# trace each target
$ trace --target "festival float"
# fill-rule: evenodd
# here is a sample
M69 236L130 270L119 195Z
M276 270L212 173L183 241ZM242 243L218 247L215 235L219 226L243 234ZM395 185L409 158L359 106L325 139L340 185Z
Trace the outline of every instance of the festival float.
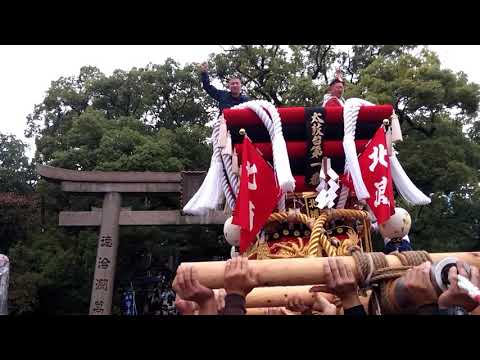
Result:
M246 300L250 313L262 313L259 308L284 306L289 296L296 293L307 303L314 301L309 289L324 282L323 262L326 257L342 256L355 272L362 290L363 301L370 313L395 313L390 304L386 280L398 277L408 268L428 260L437 263L443 260L443 265L455 263L451 256L478 265L478 253L430 254L424 251L401 251L410 249L408 235L411 225L411 218L407 211L395 206L394 189L409 205L422 206L430 204L430 198L421 192L405 172L397 156L395 144L402 140L400 125L392 104L376 105L362 99L353 98L330 106L326 100L321 106L307 107L275 107L267 101L251 101L224 111L214 124L212 137L213 153L209 170L203 184L182 210L188 215L204 215L217 208L224 198L233 214L224 224L224 237L232 247L231 256L247 256L259 274L261 287L253 290ZM223 262L188 263L197 268L201 283L216 290L223 287ZM372 251L372 231L379 231L388 246L396 250L389 255ZM436 267L435 278L445 267Z

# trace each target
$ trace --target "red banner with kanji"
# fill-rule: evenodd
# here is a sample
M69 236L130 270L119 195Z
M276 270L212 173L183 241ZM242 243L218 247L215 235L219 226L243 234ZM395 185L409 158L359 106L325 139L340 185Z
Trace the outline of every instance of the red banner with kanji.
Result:
M359 158L359 163L363 180L370 195L367 203L373 212L379 224L386 222L395 212L395 205L393 191L393 187L389 157L387 151L386 137L384 129L382 125L377 131Z
M279 199L281 192L277 182L275 174L271 166L266 162L253 145L246 135L242 145L242 160L239 192L234 210L232 223L241 227L240 246L240 253L243 253L254 241L255 237L275 208Z

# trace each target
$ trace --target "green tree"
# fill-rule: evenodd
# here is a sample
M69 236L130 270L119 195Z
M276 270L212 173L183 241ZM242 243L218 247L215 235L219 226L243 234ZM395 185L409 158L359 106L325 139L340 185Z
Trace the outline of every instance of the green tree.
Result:
M33 184L35 177L33 168L25 154L28 145L13 135L7 135L0 133L0 192L28 193L33 191Z
M471 251L480 247L480 241L478 229L478 221L480 217L480 209L478 205L480 157L480 146L467 138L462 130L462 126L452 121L447 117L438 121L436 134L430 137L420 132L414 131L406 136L405 141L398 146L400 160L409 175L421 189L432 197L432 203L428 206L413 208L403 204L412 214L413 226L411 234L416 248L432 251Z
M397 146L401 163L411 178L433 201L429 206L411 208L397 197L397 204L408 209L414 221L411 234L415 248L431 251L468 251L480 247L479 171L480 167L480 128L477 118L480 86L469 81L466 75L443 68L436 54L419 46L401 45L354 45L349 50L331 45L241 45L211 56L209 60L212 75L225 82L229 75L240 75L250 96L271 101L277 106L312 106L320 104L337 65L347 74L346 97L361 97L378 104L393 103L402 125L404 141ZM36 162L72 169L91 170L171 171L208 169L211 151L206 139L212 129L204 126L215 113L214 102L201 88L195 63L181 66L171 58L161 64L150 64L142 68L116 71L109 77L93 67L83 67L78 75L53 81L43 102L35 106L28 118L26 134L35 138L37 145ZM10 256L17 265L12 269L12 305L16 312L86 313L88 305L98 229L61 229L56 223L59 210L87 210L102 203L100 198L93 195L86 197L62 193L58 185L39 181L35 188L41 199L44 216L10 246ZM135 276L162 268L171 260L208 260L215 256L227 256L228 250L218 227L188 226L180 230L166 227L122 228L120 236L118 283L116 305L122 284ZM179 199L170 195L152 194L144 197L126 195L122 205L138 209L179 209ZM141 261L148 255L152 260L148 266Z
M466 125L473 122L477 114L479 98L479 85L468 81L467 76L461 72L457 74L448 69L442 69L437 55L430 51L423 49L418 56L408 53L393 57L379 56L360 72L362 78L355 86L354 91L356 95L376 103L392 103L401 123L407 122L406 130L413 130L421 132L428 136L432 136L436 129L436 123L447 115L454 114L450 120Z
M33 193L36 176L31 165L25 153L27 145L13 135L5 135L0 133L0 253L7 253L12 243L25 237L28 229L35 220L35 215L38 209L38 197Z
M165 155L168 159L157 158L155 163L170 163L163 168L150 165L149 170L166 171L181 170L190 164L198 169L204 168L209 165L205 160L210 149L204 140L210 130L203 126L209 119L213 102L201 89L195 65L188 65L182 68L171 58L161 65L149 65L141 69L134 68L130 71L116 70L109 78L93 67L83 67L78 77L61 78L53 82L42 104L35 106L34 112L28 116L26 136L36 136L37 148L36 160L41 163L46 163L71 169L89 170L107 168L118 170L128 170L135 166L128 158L142 156L136 153L145 153L146 148L153 149L158 138L158 132L167 129L173 130L173 137L189 134L182 144L196 150L190 162L185 151L179 153L187 156L182 159L170 159L169 151L156 150L157 155ZM116 161L104 159L105 154Z
M204 125L209 119L212 102L201 88L198 74L194 65L182 67L169 58L163 65L149 65L144 68L127 71L118 70L108 77L91 67L82 68L79 75L53 81L43 102L35 107L28 119L27 136L35 136L37 145L36 162L69 169L86 170L141 171L174 171L207 169L210 162L211 150L206 140L212 130ZM29 232L26 237L15 242L10 251L12 262L19 263L12 272L12 313L34 312L49 313L87 313L98 234L98 229L70 229L57 227L58 212L62 210L89 210L94 206L101 206L102 198L95 195L82 196L62 192L58 184L51 184L40 180L35 189L41 197L44 213L43 224ZM220 230L217 226L198 235L198 227L187 227L182 231L170 231L168 236L161 229L122 229L119 262L133 264L127 269L120 268L117 284L142 271L138 253L154 254L153 268L158 270L177 244L186 244L176 252L176 260L186 256L207 260L211 254L221 253L226 247L218 239ZM170 194L151 194L140 196L125 194L122 204L136 210L179 209L179 198ZM167 238L169 243L163 252L158 250ZM198 241L187 241L195 234ZM124 252L126 246L130 251Z

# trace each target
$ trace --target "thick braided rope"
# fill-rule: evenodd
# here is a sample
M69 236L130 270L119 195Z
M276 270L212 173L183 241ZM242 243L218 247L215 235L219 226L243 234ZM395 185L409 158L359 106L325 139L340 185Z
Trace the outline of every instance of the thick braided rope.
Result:
M279 222L287 220L289 215L287 212L279 212L275 213L272 213L269 217L267 221L267 223L274 222ZM304 224L311 229L312 229L313 225L313 219L302 213L297 213L299 214L295 214L295 220Z
M312 232L310 239L308 244L307 251L308 256L321 256L320 245L320 236L324 230L322 226L320 226L315 229L315 225L319 219L316 220L307 216L307 215L300 213L295 214L295 219L300 222L306 225ZM267 222L271 222L276 221L278 222L287 220L289 215L287 212L280 212L271 214ZM330 246L330 242L326 241ZM327 215L322 215L325 217Z
M228 181L227 176L224 169L222 172L222 177L221 181L223 192L229 207L233 210L235 207L235 199L230 189ZM221 153L221 149L218 144L218 140L220 128L220 122L218 119L214 126L213 135L214 157L223 164Z
M232 155L228 153L224 153L222 150L221 154L222 158L223 166L225 170L235 198L239 191L239 179L238 175L234 173L233 168L232 159ZM230 133L227 133L227 140L225 145L231 153L232 149L232 144L231 137ZM221 124L225 122L223 115L222 115L219 120Z
M213 156L220 162L224 165L221 153L221 149L218 143L219 139L220 125L220 118L218 118L214 125L213 129L212 138L213 142L214 152ZM235 198L230 188L226 172L225 174L225 168L222 174L222 180L221 178L222 188L227 202L232 211L235 207Z
M326 211L326 212L328 216L327 221L328 221L342 217L348 217L355 218L361 220L367 219L369 215L368 216L368 212L362 210L346 209L330 209Z
M356 266L358 274L359 274L360 286L362 288L366 287L365 279L367 278L369 273L370 273L370 264L368 256L366 253L361 252L359 248L352 248L351 250L351 254L355 261Z
M345 169L350 173L354 186L356 194L359 200L368 199L370 196L362 177L357 155L355 144L355 133L358 115L361 106L367 105L369 106L374 104L362 99L354 98L346 100L344 107L344 135L343 146L346 159Z
M271 122L273 126L275 136L272 139L272 150L275 166L281 187L284 192L291 192L295 190L295 181L291 172L290 164L285 140L284 139L280 115L277 109L270 102L263 100L258 101L262 107L267 111L271 118ZM280 182L281 178L283 182Z
M351 254L355 261L360 277L360 282L362 287L369 286L370 282L375 282L381 280L395 278L403 275L406 271L414 266L417 266L426 261L431 261L429 254L425 251L413 251L398 253L391 253L399 258L403 266L395 267L389 267L386 258L385 254L377 252L378 253L367 253L363 252L358 248L351 248Z
M341 191L340 192L338 201L336 207L338 209L343 209L345 206L348 199L349 189L346 185L342 185Z
M360 210L348 209L330 209L326 212L327 218L326 222L335 219L343 217L347 217L354 218L358 220L362 220L364 222L368 220L369 216L368 212ZM341 256L345 255L349 253L349 249L351 246L355 246L358 244L344 243L349 240L343 240L343 245L336 249L336 255ZM367 238L367 242L366 246L371 250L369 241Z
M309 243L309 248L308 252L309 256L321 256L321 251L320 246L326 252L328 256L337 256L341 253L343 254L346 250L341 248L339 249L332 245L325 232L324 225L327 222L333 219L341 217L351 217L359 219L364 219L368 218L368 213L360 210L344 209L330 209L330 210L323 212L317 219L314 226Z
M403 266L393 267L389 267L386 260L386 256L382 253L364 253L358 248L351 248L351 254L355 261L360 278L360 287L364 289L371 285L380 285L373 287L375 297L371 296L369 304L369 313L374 312L392 314L403 311L390 301L393 283L394 284L393 280L404 275L406 271L427 261L432 261L429 255L426 251L413 251L398 253L393 253L401 262Z
M285 140L284 139L280 117L277 109L269 102L261 100L255 100L236 105L233 109L237 108L239 109L248 108L256 113L265 126L271 138L274 166L280 187L284 193L291 192L295 190L295 181L292 174Z
M402 264L402 265L411 267L420 265L425 262L430 261L428 262L433 262L428 252L424 251L408 251L404 252L392 253L392 255L394 255L399 259Z
M390 269L385 269L385 274L382 278L381 274L374 280L380 283L380 287L376 290L377 296L380 299L377 305L383 313L388 314L408 313L411 309L401 309L395 302L390 300L394 298L393 292L395 283L394 279L402 276L403 274L414 266L418 266L426 261L432 261L429 255L426 251L410 251L408 252L397 252L391 254L394 255L399 259L403 266Z
M226 199L227 203L231 210L235 209L236 201L232 192L229 186L229 185L225 172L224 173L222 179L222 186Z
M327 256L337 256L337 250L331 243L328 239L325 230L324 225L328 218L328 213L322 213L316 220L313 228L309 243L308 256L321 256L321 247L327 254Z
M239 184L237 175L233 172L232 158L230 155L226 154L222 154L223 165L229 181L233 189L234 196L236 197L239 191Z
M360 210L344 209L332 209L322 213L315 221L304 214L296 214L297 221L299 221L307 225L312 231L308 245L307 255L312 256L322 256L322 248L327 254L327 256L339 256L338 251L336 247L331 244L325 232L324 225L326 222L332 219L342 217L351 217L364 220L368 218L368 213ZM272 213L267 222L278 221L278 222L287 220L288 216L287 212ZM312 221L314 222L312 227Z

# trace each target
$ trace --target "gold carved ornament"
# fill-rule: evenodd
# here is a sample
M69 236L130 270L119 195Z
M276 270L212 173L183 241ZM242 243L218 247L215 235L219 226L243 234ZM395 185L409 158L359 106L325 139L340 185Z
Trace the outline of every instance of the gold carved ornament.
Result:
M281 249L276 254L272 254L270 248L265 240L259 240L246 251L246 256L249 257L256 255L257 259L291 258L296 257L319 257L323 256L323 252L328 256L344 256L348 255L351 248L355 246L359 246L367 252L371 252L372 248L369 228L370 228L368 213L360 210L342 209L330 209L321 212L319 217L315 219L301 213L297 213L293 215L286 212L276 213L271 214L266 224L273 222L282 222L288 220L303 223L312 231L308 243L304 244L303 239L299 237L299 244L288 242L275 243L272 247ZM338 247L334 246L331 241L324 226L328 221L342 217L348 217L363 221L363 227L364 239L363 244L360 236L352 229L347 230L348 238L343 240Z

